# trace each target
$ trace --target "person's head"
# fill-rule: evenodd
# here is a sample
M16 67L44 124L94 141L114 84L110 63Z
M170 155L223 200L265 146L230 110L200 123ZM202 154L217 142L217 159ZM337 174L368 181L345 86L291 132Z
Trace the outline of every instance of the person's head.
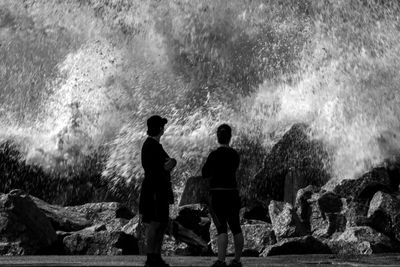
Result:
M152 137L161 136L164 132L164 127L166 123L167 125L168 120L165 118L163 118L158 115L152 115L147 121L147 134Z
M228 145L230 142L232 135L232 131L231 127L227 124L223 124L219 126L217 130L217 135L218 143L222 145Z

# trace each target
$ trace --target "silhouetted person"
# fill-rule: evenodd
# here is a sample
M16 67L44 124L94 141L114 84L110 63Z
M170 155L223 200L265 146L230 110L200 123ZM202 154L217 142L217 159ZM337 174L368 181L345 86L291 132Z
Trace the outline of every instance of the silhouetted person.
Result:
M238 152L229 146L232 134L231 126L222 123L217 130L217 138L220 145L216 150L212 151L208 157L206 162L202 169L202 176L209 179L210 195L210 212L218 233L217 241L218 249L218 260L213 263L212 267L227 266L225 262L227 246L228 244L227 227L228 223L234 237L235 253L235 257L228 266L242 266L240 259L243 250L244 240L240 224L239 213L241 205L236 179L236 172L239 165L240 158Z
M170 266L161 259L161 250L163 239L169 220L169 205L174 203L174 199L171 182L170 172L176 165L176 160L169 157L160 143L160 139L164 132L164 127L168 120L155 114L147 120L147 131L148 137L145 141L142 148L141 155L142 164L145 173L145 177L142 184L139 205L139 212L142 216L142 221L148 225L146 233L147 253L146 267L156 267Z

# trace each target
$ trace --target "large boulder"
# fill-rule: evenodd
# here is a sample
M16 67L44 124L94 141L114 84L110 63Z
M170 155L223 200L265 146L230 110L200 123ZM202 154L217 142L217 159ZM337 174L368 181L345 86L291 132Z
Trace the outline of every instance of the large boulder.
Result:
M400 201L397 197L380 191L375 194L370 203L369 209L367 215L369 225L378 231L395 238L400 241Z
M288 203L284 202L280 202L272 200L269 206L269 213L271 220L273 229L275 234L278 241L285 238L294 237L304 236L308 234L308 232L305 226L301 221L292 205Z
M169 226L168 233L174 237L176 241L185 243L190 246L200 248L198 249L202 252L206 252L208 249L208 245L206 241L205 241L198 235L193 231L184 227L178 222L175 220L171 220Z
M310 227L311 234L316 237L327 237L331 235L336 232L342 232L345 230L347 221L343 207L346 200L341 198L335 194L331 192L327 192L323 193L315 193L308 201L311 207L311 215L307 223Z
M328 155L322 143L316 140L312 140L308 135L309 129L306 124L294 124L273 147L264 162L262 170L256 175L252 184L254 194L257 199L267 201L271 199L282 201L287 201L293 205L298 190L309 185L321 186L329 180L330 176L324 166L324 162L328 159Z
M166 235L163 248L168 255L174 255L174 251L179 249L180 250L185 248L185 255L193 255L194 250L200 254L207 251L208 247L207 242L200 236L194 232L194 231L183 226L176 220L170 220L167 230L167 237ZM137 241L138 249L138 254L146 254L146 224L143 223L139 215L137 215L127 222L121 229L121 231L128 235L135 237ZM183 247L182 244L186 244Z
M71 255L134 255L139 254L138 242L136 238L121 231L108 231L105 224L98 224L73 233L64 237L63 241L65 253Z
M87 219L85 214L71 210L69 210L61 206L55 205L50 204L36 197L30 196L36 205L46 216L50 221L52 225L55 230L63 231L67 232L80 230L90 226L91 225L91 221Z
M118 202L101 202L97 203L88 203L83 205L75 206L68 206L64 208L69 212L74 212L85 215L85 218L91 222L91 224L98 224L102 223L106 224L111 221L117 218L121 218L129 220L133 218L134 214L129 208L122 204Z
M181 198L179 205L180 206L190 205L195 204L207 204L209 203L209 199L208 180L200 176L195 176L197 177L190 177L186 182Z
M332 179L322 187L323 190L332 192L341 197L346 199L350 201L355 201L362 202L371 200L374 194L378 191L388 192L397 191L397 188L392 188L392 182L387 169L383 167L372 169L372 170L354 179Z
M313 194L318 192L320 188L315 186L310 185L306 187L301 189L297 192L295 203L295 207L297 214L307 230L310 231L311 229L310 222L310 218L312 214L312 209L309 201L311 198Z
M330 248L325 244L317 239L311 236L304 236L302 237L297 237L284 239L273 245L267 246L261 254L264 257L278 255L301 254L330 254L331 252Z
M258 256L263 250L265 246L268 246L276 243L276 238L271 224L261 221L249 221L241 225L242 232L244 236L244 245L243 256ZM212 239L211 243L213 252L217 254L217 230L213 222L210 228L210 234ZM228 234L228 242L227 255L233 255L235 251L234 248L233 236L230 231Z
M358 227L350 227L346 229L346 231L332 238L328 241L326 243L335 254L362 255L368 255L378 253L389 253L398 252L400 248L399 243L391 239L385 235L376 231L368 226L360 226Z
M269 223L271 223L271 218L270 220L268 206L265 207L264 205L260 204L256 205L247 206L240 209L240 216L241 222L244 222L248 220L256 220L263 221Z
M12 255L29 255L50 253L52 244L57 240L56 233L50 222L45 215L35 204L32 200L29 195L20 190L13 190L8 194L0 194L0 237L1 243L0 248L1 254Z
M209 215L208 209L204 206L200 205L193 205L189 206L185 206L179 210L178 216L174 220L187 229L191 230L203 240L207 243L211 242L210 241L210 234L209 230L211 223L211 219ZM196 246L188 245L187 251L187 255L195 256L200 255L204 256L207 255L212 255L211 245L208 245L208 250L206 251L201 247Z
M367 214L369 206L367 201L362 202L354 201L346 201L346 206L344 207L346 220L347 220L346 227L364 226L368 226L368 221Z
M125 233L126 234L133 236L138 240L138 251L140 255L142 255L146 254L146 239L145 241L146 235L145 237L146 229L146 224L143 223L139 215L137 215L128 222L121 228L121 231Z

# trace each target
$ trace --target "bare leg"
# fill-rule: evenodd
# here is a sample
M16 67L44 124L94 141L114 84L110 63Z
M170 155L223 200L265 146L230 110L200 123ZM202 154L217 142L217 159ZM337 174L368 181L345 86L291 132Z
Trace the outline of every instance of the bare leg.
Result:
M159 227L158 228L156 242L155 251L154 253L161 255L162 246L164 237L167 227L167 223L159 223Z
M146 237L147 243L147 253L149 254L153 254L157 253L157 249L158 237L159 234L158 234L160 226L160 224L161 223L152 221L153 222L150 222L147 228L146 234L147 238Z
M234 239L235 253L235 258L237 261L241 261L240 260L242 253L244 245L244 240L243 233L239 233L239 234L234 235Z
M228 243L228 237L226 233L221 233L223 234L219 234L217 238L218 254L218 259L221 261L225 261L226 256L226 252Z

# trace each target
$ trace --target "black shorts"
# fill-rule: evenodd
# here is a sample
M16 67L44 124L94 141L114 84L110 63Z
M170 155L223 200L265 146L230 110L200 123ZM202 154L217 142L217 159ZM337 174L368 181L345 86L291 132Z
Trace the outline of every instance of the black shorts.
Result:
M157 194L157 193L145 190L142 190L140 197L139 204L139 212L142 216L143 223L149 223L153 221L156 222L166 223L169 219L169 202L167 196L164 196L164 194Z
M218 234L227 233L227 226L228 224L230 229L234 235L241 233L240 221L239 214L241 206L239 194L237 190L211 190L211 195L210 212L214 223L217 229Z

